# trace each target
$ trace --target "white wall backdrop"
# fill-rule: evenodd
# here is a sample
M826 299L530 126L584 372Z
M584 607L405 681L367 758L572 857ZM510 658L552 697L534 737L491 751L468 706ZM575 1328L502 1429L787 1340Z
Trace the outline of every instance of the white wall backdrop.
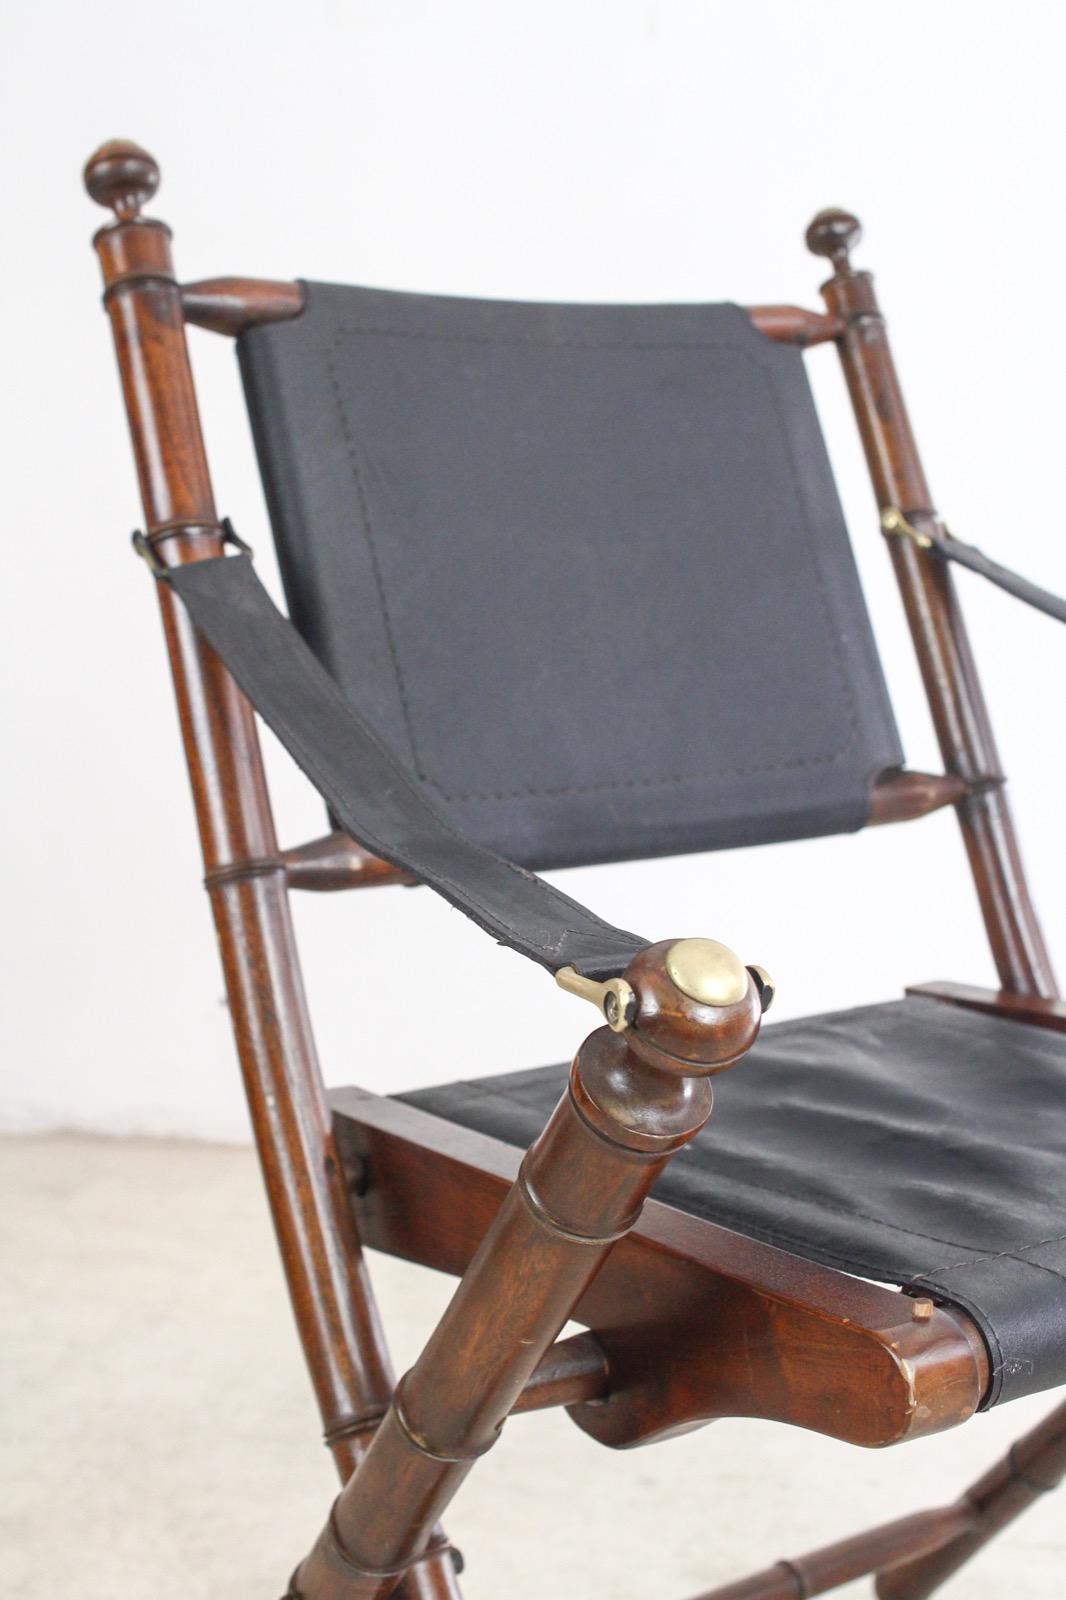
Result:
M140 513L89 233L104 219L80 189L80 164L103 138L134 137L161 160L164 183L151 211L173 224L179 274L319 277L457 294L566 299L817 301L821 269L801 243L808 216L827 203L854 207L867 224L859 261L874 268L936 496L954 529L1049 585L1066 591L1061 478L1066 321L1056 310L1064 292L1062 10L1054 4L720 0L447 0L185 1L178 10L121 0L55 1L6 11L4 333L5 666L3 1120L8 1127L60 1125L243 1137L246 1128L151 585L126 540ZM612 917L657 936L711 933L776 973L780 1016L895 995L908 980L993 977L951 815L849 838L565 874L566 887ZM562 1058L590 1024L590 1014L423 891L297 899L297 918L326 1077L382 1089ZM1062 827L1065 630L960 576L1047 933L1066 968ZM832 349L810 361L911 765L936 765L934 746ZM270 569L266 520L229 342L193 331L194 358L218 497ZM322 808L282 755L269 750L283 842L322 832Z

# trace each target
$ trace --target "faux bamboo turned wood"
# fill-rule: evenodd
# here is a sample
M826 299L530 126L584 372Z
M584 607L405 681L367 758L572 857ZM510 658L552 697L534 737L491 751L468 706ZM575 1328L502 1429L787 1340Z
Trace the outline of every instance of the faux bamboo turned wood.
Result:
M1026 880L1007 799L1002 787L983 787L982 781L1001 773L997 749L950 571L944 561L901 536L890 539L891 554L945 766L978 791L962 796L956 808L998 974L1004 990L1055 997L1058 991ZM919 528L924 518L938 521L908 417L870 273L853 270L849 253L862 234L857 219L843 211L824 211L813 220L806 234L810 250L831 260L835 273L821 289L830 313L846 325L838 344L879 508L896 506Z
M886 1428L892 1384L898 1437L961 1420L978 1402L987 1376L983 1349L967 1320L938 1309L890 1328L854 1326L855 1295L907 1300L740 1240L728 1268L706 1246L718 1230L675 1214L665 1237L626 1237L651 1177L709 1110L696 1027L677 1046L690 1063L676 1077L662 1071L662 1014L649 1001L643 1034L626 1041L600 1030L578 1055L571 1087L508 1196L499 1183L461 1211L460 1230L492 1223L439 1330L386 1411L392 1381L327 1120L288 914L286 885L329 889L405 879L340 836L278 853L251 712L217 661L196 639L169 591L158 586L238 1048L290 1290L330 1443L346 1486L328 1528L300 1574L306 1600L403 1593L434 1600L456 1595L453 1561L432 1519L510 1413L564 1403L578 1422L607 1444L639 1442L716 1412L691 1376L720 1368L717 1401L741 1388L729 1348L707 1355L709 1329L742 1330L749 1385L767 1411L845 1437ZM176 285L166 228L139 215L159 180L154 162L134 145L109 145L88 163L86 186L117 218L97 235L150 539L167 565L222 554L183 335L186 321L229 335L300 314L300 286L235 278ZM892 550L949 774L890 773L873 789L871 821L901 820L956 804L1004 988L987 1007L1030 1020L1061 1027L1050 974L1002 795L994 747L948 572L901 540ZM907 1555L880 1578L882 1600L920 1600L1066 1471L1066 1406L1020 1444L955 1507L904 1520L716 1592L713 1600L809 1595ZM824 315L792 307L754 307L751 320L767 337L804 347L833 339L840 345L879 498L919 522L933 517L868 274L853 273L847 255L859 225L840 212L817 218L809 242L835 262ZM863 1377L857 1354L882 1360L865 1412L854 1385L835 1417L829 1360ZM568 1312L600 1308L603 1328L551 1346ZM756 1345L728 1285L761 1314L767 1371L754 1378ZM814 1369L773 1382L771 1363L814 1349ZM632 1315L642 1284L648 1303L669 1312L667 1329ZM423 1210L448 1189L440 1163L420 1188ZM380 1190L382 1139L371 1148L372 1196ZM981 1002L938 986L938 998L985 1007ZM804 1316L829 1330L820 1351ZM691 1299L699 1268L712 1293ZM650 996L661 974L644 970ZM690 1346L668 1341L685 1329Z
M364 849L343 832L336 831L324 837L284 851L280 854L289 888L321 892L399 884L411 886L418 882L415 878Z
M1008 1453L964 1494L957 1508L970 1519L953 1540L936 1549L880 1573L875 1587L879 1600L924 1600L1043 1494L1056 1489L1066 1477L1066 1404L1060 1405L1038 1426L1014 1444Z
M288 888L314 892L329 892L398 884L409 887L417 885L418 879L367 851L340 830L283 851L275 858L255 858L235 862L211 871L210 887L227 879L256 876L279 865L284 869ZM869 826L914 820L952 804L971 790L964 780L952 775L922 773L904 769L884 775L871 788Z
M186 322L234 338L248 328L264 323L287 320L299 315L304 306L304 292L300 283L263 280L230 276L197 281L180 287ZM792 343L804 348L837 339L844 331L844 322L837 316L793 306L781 305L748 308L748 315L761 333L777 342Z
M289 888L315 892L327 892L396 884L414 886L418 880L364 849L341 831L280 852ZM869 825L878 825L913 820L955 803L970 790L964 780L953 775L923 773L905 769L882 776L871 789Z
M601 1442L619 1449L641 1445L720 1417L749 1416L784 1422L867 1447L882 1447L960 1424L976 1410L988 1386L988 1358L981 1338L966 1316L937 1306L923 1321L908 1296L841 1273L675 1210L651 1199L632 1232L616 1246L574 1309L574 1319L595 1330L607 1354L611 1381L605 1403L571 1408L570 1417ZM358 1163L367 1178L352 1195L363 1239L374 1248L458 1276L464 1272L514 1180L522 1154L509 1145L394 1100L347 1087L330 1092L338 1142L346 1164Z
M342 1479L351 1472L365 1445L366 1433L390 1402L392 1378L332 1137L302 984L281 867L252 877L219 881L211 895L235 1036L258 1149L294 1311L325 1429ZM169 228L139 215L159 183L155 160L134 145L119 141L98 149L84 170L91 197L116 214L95 236L131 432L148 536L168 535L157 548L166 564L222 555L223 551L187 353L180 293L172 269ZM208 648L201 643L166 584L157 584L206 871L210 873L240 861L277 858L277 844L251 708ZM407 1576L406 1600L445 1600L458 1594L450 1552L442 1549Z
M839 317L794 306L749 306L747 313L755 327L767 337L777 342L794 344L802 348L837 340L844 331L844 323Z
M948 774L943 775L899 774L886 776L872 789L870 823L911 820L951 803L956 806L999 976L1006 990L1056 996L1055 981L1027 885L1006 797L1001 791L998 755L950 574L944 564L901 539L895 539L892 555ZM835 275L823 288L828 314L791 306L749 307L753 325L768 338L805 348L834 340L839 346L879 503L900 505L912 520L935 516L869 273L853 272L848 255L860 232L858 221L844 212L825 212L807 230L811 249L834 260ZM301 285L222 277L187 286L182 292L187 320L232 336L255 324L297 316L304 305ZM353 884L390 881L384 876L355 878Z
M235 277L221 277L182 285L180 291L185 322L234 338L253 326L292 319L301 313L304 302L303 291L298 283L272 281Z
M940 1509L909 1515L798 1558L783 1560L757 1574L717 1588L700 1596L696 1600L806 1600L881 1569L906 1557L925 1554L968 1532L975 1518L971 1507L949 1506Z
M956 805L963 796L970 792L970 787L963 778L950 774L932 774L903 769L881 777L871 789L869 825L880 825L917 819L950 805Z
M978 987L942 981L910 986L906 990L906 994L936 999L953 1005L1060 1032L1066 1032L1066 1003L1062 1000L983 989Z
M564 1406L601 1402L608 1394L610 1377L606 1354L594 1334L585 1332L553 1344L540 1360L511 1409L511 1415Z
M475 1462L490 1449L535 1367L619 1239L633 1228L650 1187L672 1155L699 1131L711 1111L710 1075L732 1064L750 1047L758 1031L762 1007L754 978L732 957L731 986L711 1004L676 987L668 965L673 942L663 942L639 953L624 973L637 998L632 1027L622 1034L602 1027L592 1034L575 1057L569 1084L541 1135L535 1140L438 1325L415 1365L397 1386L392 1406L356 1471L341 1491L325 1530L293 1580L292 1592L303 1600L373 1600L388 1595Z

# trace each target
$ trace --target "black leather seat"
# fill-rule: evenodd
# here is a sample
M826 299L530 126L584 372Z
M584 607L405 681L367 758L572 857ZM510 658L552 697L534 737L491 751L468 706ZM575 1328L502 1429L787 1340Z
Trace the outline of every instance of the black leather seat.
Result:
M1066 1035L919 997L768 1026L745 1061L715 1082L715 1110L705 1131L673 1161L656 1189L656 1198L690 1213L852 1273L916 1288L971 1313L988 1341L993 1371L988 1404L1066 1383ZM519 1147L533 1141L565 1083L566 1067L552 1067L404 1093L401 1100Z

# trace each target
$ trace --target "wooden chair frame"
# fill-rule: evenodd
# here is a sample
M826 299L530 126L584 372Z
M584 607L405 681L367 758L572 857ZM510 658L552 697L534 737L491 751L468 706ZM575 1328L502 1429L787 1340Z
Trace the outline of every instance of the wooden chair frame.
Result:
M253 712L165 583L157 586L239 1059L294 1313L342 1491L319 1541L293 1577L289 1595L318 1600L402 1594L408 1600L455 1600L458 1564L437 1519L508 1413L564 1404L580 1427L613 1447L642 1443L725 1414L773 1417L867 1446L893 1443L965 1421L979 1406L989 1380L985 1345L967 1316L811 1263L642 1199L665 1160L698 1129L710 1108L705 1076L746 1048L756 1028L750 992L708 1029L664 988L663 948L646 950L629 971L660 1008L662 1055L600 1029L578 1051L570 1092L521 1164L516 1151L393 1101L345 1089L326 1102L287 901L289 889L333 890L410 881L339 833L289 851L278 849ZM300 286L234 277L180 286L173 269L169 228L140 214L159 182L156 163L135 145L104 145L86 165L88 192L115 215L96 235L137 467L148 541L165 565L223 554L186 344L187 323L225 335L301 314ZM949 569L916 541L895 535L890 550L942 752L945 774L885 774L870 797L872 822L907 820L951 804L958 816L1001 985L999 992L927 984L919 993L1064 1031L1066 1022L1022 867L993 736ZM715 1600L794 1600L876 1571L882 1600L919 1600L1066 1470L1066 1405L952 1506L899 1521L713 1592ZM879 507L901 510L913 528L939 524L914 442L870 275L849 264L859 224L844 212L821 213L808 229L808 246L833 264L822 313L781 306L751 308L752 321L768 338L804 347L833 341L842 359ZM363 1242L461 1276L453 1301L414 1369L395 1386L363 1260ZM592 1331L555 1343L571 1315Z

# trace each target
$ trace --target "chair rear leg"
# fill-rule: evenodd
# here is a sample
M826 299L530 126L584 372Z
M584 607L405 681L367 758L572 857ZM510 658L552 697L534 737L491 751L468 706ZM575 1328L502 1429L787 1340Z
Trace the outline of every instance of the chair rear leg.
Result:
M973 1524L933 1552L895 1565L878 1575L876 1590L879 1600L925 1600L998 1533L1043 1495L1059 1486L1066 1474L1066 1403L1061 1404L1037 1427L1014 1444L1008 1454L965 1492L958 1506L969 1508Z

